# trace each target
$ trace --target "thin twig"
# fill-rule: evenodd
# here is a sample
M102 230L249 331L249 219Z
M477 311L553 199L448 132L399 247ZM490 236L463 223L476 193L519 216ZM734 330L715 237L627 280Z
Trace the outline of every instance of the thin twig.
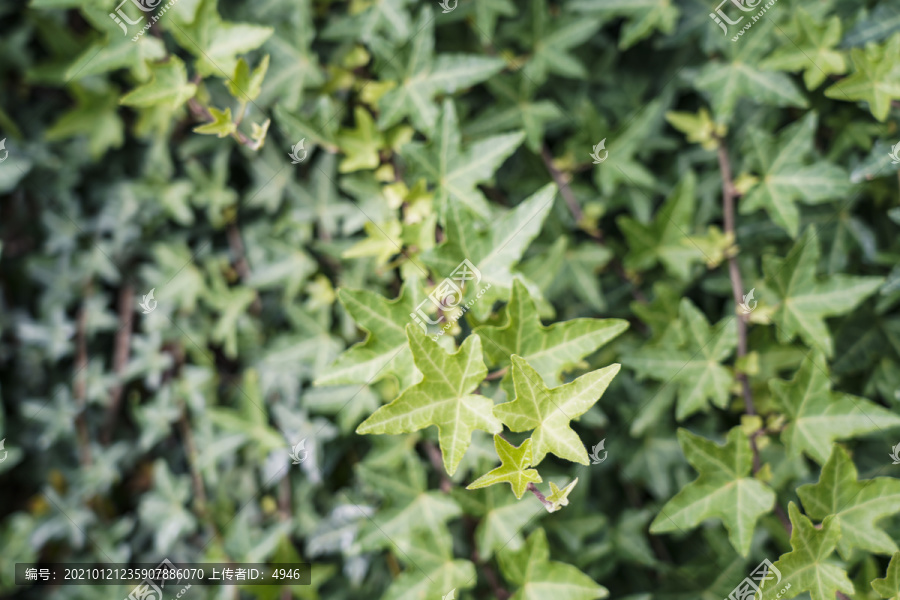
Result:
M124 387L122 377L130 357L130 341L132 330L132 321L134 293L132 283L126 283L119 289L118 302L118 315L119 327L116 332L113 357L113 368L116 378L116 383L110 391L110 398L101 439L105 446L110 443L118 414Z
M503 377L508 371L509 367L504 367L485 376L485 380L489 381L499 379Z
M534 494L541 502L548 509L553 507L553 503L547 500L545 496L538 489L531 481L529 483L526 489Z
M582 221L583 213L565 177L553 164L553 158L546 144L543 144L541 151L541 156L546 167L560 191L560 192L577 222Z
M722 181L724 226L726 235L731 234L732 239L736 241L735 232L735 199L737 195L733 182L731 163L724 139L719 138L717 152ZM735 252L728 256L729 276L735 305L740 305L743 301L743 284ZM735 375L741 384L746 414L751 415L757 414L753 400L752 393L746 373L739 372ZM736 318L738 338L737 355L739 360L747 355L747 329L746 316L741 314ZM753 459L753 475L757 474L761 468L761 462L756 437L752 434L749 438ZM774 511L789 535L792 529L790 521L782 508L776 503Z
M233 220L228 225L226 231L227 239L234 258L234 266L243 283L247 283L251 275L250 267L245 254L245 250L238 227ZM250 307L252 315L259 315L262 308L258 293L257 293Z

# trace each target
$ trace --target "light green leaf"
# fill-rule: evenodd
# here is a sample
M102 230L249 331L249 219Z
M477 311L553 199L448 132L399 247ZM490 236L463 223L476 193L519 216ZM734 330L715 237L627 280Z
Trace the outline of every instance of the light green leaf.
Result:
M343 129L338 132L336 140L341 149L346 155L339 165L339 172L347 173L365 169L375 169L380 165L379 150L385 143L384 139L375 127L373 119L367 110L362 107L355 107L354 114L356 125L355 129Z
M680 12L679 8L670 0L574 0L567 5L571 10L608 17L624 16L628 19L620 31L619 50L626 50L638 42L649 37L655 30L668 35L674 31Z
M620 319L599 319L579 318L557 323L547 327L542 325L536 306L525 286L519 281L514 281L510 300L505 309L505 319L501 326L482 326L474 330L484 339L485 353L488 363L492 368L509 366L511 355L519 355L533 367L546 385L551 386L561 383L562 373L628 329L628 322ZM513 390L511 373L503 377L502 385L510 397Z
M825 90L825 95L836 100L851 101L858 100L867 102L872 115L879 121L886 121L893 100L900 99L900 66L895 59L900 53L900 33L896 33L884 44L868 43L864 49L855 48L851 49L851 58L854 65L854 72L849 76L834 84Z
M676 416L678 420L683 420L697 412L709 410L708 402L723 409L726 405L729 397L729 388L734 380L732 372L722 364L733 352L737 344L736 326L733 317L725 317L714 326L710 326L702 312L687 298L683 298L680 305L679 316L680 331L678 336L667 336L658 346L642 348L621 358L625 364L634 369L639 377L647 377L668 383L678 383L678 402Z
M411 282L404 285L397 299L389 300L369 290L339 290L338 296L341 303L360 328L367 332L366 339L344 352L315 382L316 386L373 383L390 376L396 377L401 390L420 380L421 374L415 369L406 336L406 327L411 321L411 315L423 297L418 282Z
M414 362L423 375L422 381L407 389L396 399L376 411L356 429L359 434L393 434L413 432L433 425L438 427L444 466L450 476L454 474L471 441L472 432L477 429L498 434L502 429L500 422L490 414L493 403L488 397L473 393L488 373L482 361L481 339L476 335L469 336L456 353L448 354L435 342L420 332L412 325L408 325L406 330Z
M815 90L831 75L839 75L846 72L847 64L843 53L835 49L841 42L842 30L840 18L835 15L823 24L817 24L811 15L800 7L794 14L793 27L787 35L793 43L782 45L760 64L760 68L793 72L804 71L804 82L808 90Z
M509 483L517 499L521 498L530 483L538 483L542 480L537 470L528 468L533 464L533 438L526 439L519 447L515 447L499 435L494 435L495 449L501 461L501 466L494 469L468 485L466 489L472 490L486 487L505 482Z
M524 547L519 551L504 550L499 553L499 561L502 573L506 579L519 587L509 600L546 600L550 598L557 600L598 600L608 596L608 591L578 569L570 564L549 560L549 546L544 529L537 529L528 538Z
M843 568L828 562L841 535L841 524L833 517L826 518L820 526L815 526L806 516L802 515L796 505L792 501L789 506L789 516L792 526L790 542L793 551L783 555L774 564L772 570L777 569L782 575L782 581L777 585L770 584L762 588L761 600L787 600L808 591L812 600L835 600L837 590L854 597L854 587ZM787 587L787 591L783 595L780 591Z
M544 498L553 504L551 507L546 507L549 512L555 512L559 510L563 507L569 505L568 495L578 483L578 478L576 478L560 490L552 480L549 484L552 492Z
M233 120L231 108L227 107L223 112L214 107L209 107L210 114L213 118L213 121L196 127L192 130L196 133L203 134L216 135L220 138L226 137L236 132L237 127Z
M263 58L259 65L251 72L248 64L245 59L241 58L237 62L232 79L225 82L232 96L243 103L251 102L259 96L262 90L262 84L269 66L270 57L267 53Z
M167 62L157 64L152 67L152 77L151 81L136 88L121 98L120 103L127 106L146 107L161 106L169 110L175 110L196 94L197 88L195 84L188 82L186 66L177 56L171 56Z
M552 388L545 386L539 373L520 356L512 355L512 374L516 396L514 400L494 406L493 414L515 433L534 430L531 438L534 442L534 464L538 465L549 452L558 457L585 465L589 464L587 453L581 439L570 427L569 422L577 419L591 408L600 398L621 367L618 363L586 374L565 385Z
M473 302L470 309L477 320L482 320L490 313L494 302L507 298L514 279L512 268L521 258L529 244L541 230L544 220L551 209L556 193L555 184L548 184L514 208L488 222L481 219L462 203L451 202L446 210L444 228L445 240L442 244L422 255L422 260L431 268L436 280L449 277L467 259L479 270L482 279L468 282L464 291L464 305Z
M743 556L747 556L758 519L773 508L776 496L773 490L751 476L753 458L749 440L738 426L729 431L724 447L684 429L678 429L678 438L687 460L700 474L697 479L686 486L662 508L660 513L651 524L650 533L663 533L694 528L708 518L719 518L727 528L731 545Z
M851 438L900 426L900 417L868 400L847 394L832 392L827 363L821 352L814 352L804 360L791 382L775 380L769 382L770 389L787 417L788 423L781 437L791 455L797 456L804 453L820 464L825 464L835 440Z
M887 569L885 578L877 579L871 582L872 589L878 594L880 598L891 600L900 600L900 552L896 552L892 557Z
M799 486L797 493L807 514L814 519L821 520L831 515L840 523L841 535L837 548L841 556L849 560L854 547L868 552L890 554L898 551L897 543L878 525L878 521L900 512L900 480L892 477L880 477L859 482L857 469L846 450L835 444L830 457L821 472L818 483Z
M825 322L826 317L841 315L850 312L865 298L874 293L883 282L884 278L842 275L834 275L820 281L815 275L820 255L820 250L816 230L810 226L785 257L763 256L763 269L766 284L759 297L774 308L771 317L777 328L778 339L782 343L788 343L798 335L808 345L821 350L828 356L832 356L834 351L832 337Z

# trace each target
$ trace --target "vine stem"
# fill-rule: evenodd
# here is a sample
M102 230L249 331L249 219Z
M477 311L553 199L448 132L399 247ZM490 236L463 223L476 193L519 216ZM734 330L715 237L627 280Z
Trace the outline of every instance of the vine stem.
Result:
M74 421L77 437L80 457L80 461L83 466L92 464L92 459L90 445L90 434L87 422L87 373L83 372L87 367L88 363L87 334L88 319L87 308L87 302L93 292L93 283L89 281L85 287L85 299L78 311L76 327L76 354L74 363L75 377L73 384L73 395L79 409Z
M548 508L552 508L553 503L547 500L546 498L534 484L530 482L526 489L534 494L543 505Z
M110 399L107 411L102 438L104 445L108 445L111 441L119 411L124 388L122 378L128 363L130 354L130 342L132 331L132 322L134 294L134 288L130 282L126 282L119 290L118 303L118 315L119 325L115 337L113 360L113 369L116 376L116 383L110 392Z
M733 173L729 154L724 139L718 138L717 154L722 182L724 227L726 235L730 235L735 242L735 200L738 195L733 183ZM730 252L728 258L729 277L735 306L743 303L743 284L737 260L737 252ZM746 415L757 415L753 399L752 393L746 373L738 372L736 376L741 385ZM739 314L736 320L738 338L737 355L739 360L747 355L747 322L745 314ZM757 474L761 467L761 462L755 434L749 437L753 458L753 475ZM774 511L789 535L792 529L790 521L781 506L776 503Z

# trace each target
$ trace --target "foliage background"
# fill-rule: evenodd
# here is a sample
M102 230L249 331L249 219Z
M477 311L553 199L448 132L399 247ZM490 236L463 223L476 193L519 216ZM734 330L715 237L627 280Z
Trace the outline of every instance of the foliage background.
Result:
M34 0L0 6L0 129L10 155L0 166L0 394L0 433L9 457L1 464L0 591L23 598L125 598L130 588L77 586L38 591L13 586L12 564L41 561L311 561L314 585L288 589L191 587L190 598L438 598L455 586L458 597L600 597L596 585L543 587L517 571L546 534L551 559L578 569L619 598L722 598L761 560L816 546L837 589L814 589L811 597L891 598L900 576L875 589L900 536L900 493L888 450L900 441L900 250L897 166L891 163L900 96L900 11L892 3L857 0L780 0L735 42L711 21L709 3L692 0L463 0L448 14L435 3L404 0L180 0L136 43L109 18L113 0ZM524 282L545 324L581 318L623 318L629 329L607 344L580 348L554 385L617 362L624 365L601 400L573 425L587 448L605 438L608 461L586 466L550 457L540 464L544 483L579 481L564 509L549 514L532 494L516 500L505 485L470 492L462 488L498 463L489 434L478 431L452 482L435 459L436 429L401 435L359 436L357 425L400 392L405 357L381 377L360 367L332 377L336 357L366 336L339 300L337 290L366 290L370 308L399 295L402 283L431 290L462 257L440 250L503 226L502 215L528 227L493 264L491 292L452 330L459 345L477 325L501 326L514 278ZM721 497L673 528L659 517L698 475L685 459L692 438L677 427L719 443L755 441L761 461L752 468L746 453L734 473L707 465L712 488L739 480L773 502L754 519ZM797 487L818 482L828 458L851 457L865 486L842 480L840 506L818 506ZM552 200L534 221L514 212L548 183ZM810 596L793 573L806 563L796 556L779 564L801 598ZM759 305L744 321L735 304L752 288ZM784 526L790 501L793 522L812 538L790 542ZM304 438L310 459L292 467L286 451ZM286 154L303 137L309 158L294 166ZM499 403L507 389L494 377L480 389ZM137 304L152 287L159 307L145 316ZM603 138L610 157L596 166L588 153ZM554 579L537 554L536 578ZM798 507L822 529L804 529ZM492 373L510 359L486 356ZM732 226L726 205L733 196L738 209Z

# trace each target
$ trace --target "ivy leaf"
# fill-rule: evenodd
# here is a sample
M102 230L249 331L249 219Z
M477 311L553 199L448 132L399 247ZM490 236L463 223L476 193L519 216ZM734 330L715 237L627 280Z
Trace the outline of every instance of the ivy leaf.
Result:
M881 477L859 482L857 469L845 449L835 443L830 457L821 472L818 483L799 486L797 493L807 514L814 519L821 520L831 515L840 523L841 535L837 548L842 557L849 560L854 547L869 552L887 554L897 552L898 546L882 528L878 527L877 522L900 511L900 480L892 477Z
M678 438L687 460L700 475L666 503L650 526L650 533L664 533L694 528L707 518L719 518L728 530L729 539L733 547L744 557L748 554L757 520L773 508L776 496L772 489L751 476L753 459L749 438L736 426L729 433L723 446L683 429L677 430Z
M637 271L646 271L660 263L673 275L683 280L688 280L693 262L707 261L701 250L687 239L693 228L691 222L695 213L696 177L690 170L661 207L650 225L646 225L628 216L620 216L616 222L627 240L629 249L624 261L626 268Z
M416 35L411 40L405 68L400 69L388 54L384 52L385 63L381 75L383 79L399 80L397 87L388 91L379 100L380 115L378 122L379 129L383 130L399 122L404 116L408 116L417 129L430 135L437 121L438 111L432 99L439 93L448 94L483 81L494 75L505 67L503 59L475 55L457 54L444 54L434 57L434 18L431 6L425 5L415 26Z
M474 564L468 560L453 558L453 538L445 526L420 530L408 537L397 539L398 556L407 566L406 570L392 581L390 586L382 597L386 600L419 600L425 598L444 598L449 590L474 588L477 578ZM427 515L421 515L421 519L432 519Z
M46 140L53 141L65 139L84 134L88 140L88 149L92 157L98 158L104 155L109 149L122 147L125 129L117 107L118 90L113 87L96 89L73 83L71 90L76 102L76 106L63 114L45 132Z
M450 202L445 215L445 240L442 244L422 255L422 260L440 277L449 277L464 260L468 260L479 270L482 280L473 286L471 281L464 290L465 303L476 300L470 309L477 320L484 320L490 312L495 301L507 298L514 279L512 268L521 258L529 244L541 230L544 220L551 209L556 192L555 184L548 184L514 208L486 223L462 203Z
M552 481L549 484L552 492L544 498L553 504L551 507L546 507L549 512L554 512L569 504L568 496L577 484L579 478L576 478L561 489Z
M535 85L543 84L551 73L564 77L575 78L587 78L587 71L578 59L570 53L571 49L583 43L596 33L600 26L600 19L592 17L551 17L546 0L531 0L529 16L508 28L509 35L521 41L527 47L533 49L523 70L525 79Z
M509 365L511 355L518 355L531 365L546 385L556 385L560 384L563 371L574 366L581 360L628 329L628 322L620 319L598 319L580 318L554 324L548 327L543 327L534 302L524 285L518 280L513 283L511 298L505 309L505 320L501 326L480 326L474 331L485 339L485 354L491 367L503 367ZM513 390L512 376L508 374L503 378L502 385L510 396Z
M402 149L402 157L409 162L413 176L423 176L435 186L435 200L439 209L443 210L453 203L463 203L483 218L488 219L492 216L487 200L477 188L477 184L488 181L500 166L522 142L524 134L520 132L495 136L474 142L462 150L458 121L454 104L449 98L443 102L441 121L430 144L426 145L416 142L407 143Z
M847 101L858 100L867 102L871 113L878 121L885 122L890 110L892 100L900 98L900 70L895 59L900 53L900 33L897 33L883 45L868 43L864 49L856 48L851 49L851 59L855 68L853 73L825 90L825 95L830 98Z
M852 187L845 170L823 161L804 166L804 158L812 153L817 121L815 113L809 112L802 120L785 128L777 139L758 128L751 128L749 135L751 153L758 167L759 182L740 203L740 214L748 214L764 208L775 223L786 230L792 237L796 237L799 227L799 212L795 202L801 201L807 204L816 204L844 197Z
M784 575L779 585L768 585L762 588L762 596L760 600L787 600L808 591L812 600L834 600L837 591L854 596L854 586L843 569L826 561L834 551L841 535L841 525L834 517L827 517L818 528L808 518L801 514L795 503L791 502L789 506L789 516L792 526L792 530L790 540L792 551L783 555L772 566ZM789 589L783 595L779 592L789 585Z
M172 56L166 63L157 64L152 67L153 76L150 82L136 88L121 98L120 104L145 108L149 107L160 106L172 111L178 108L195 95L197 89L196 85L188 81L186 68L183 62L176 56Z
M885 578L877 579L872 581L871 585L874 591L878 594L880 598L891 600L900 600L900 552L896 552L892 557L887 569Z
M720 363L731 356L737 344L737 336L732 317L725 317L714 326L710 326L703 313L687 298L682 298L679 311L680 337L668 336L657 347L645 347L623 357L623 362L635 370L638 376L666 382L678 383L678 398L676 418L682 421L697 412L708 410L708 401L721 408L726 407L733 378L732 372Z
M534 516L528 511L523 511L520 503L503 488L490 486L477 491L466 491L455 486L452 491L453 495L466 511L480 518L474 534L480 559L489 559L498 551L504 548L519 549L523 544L522 530Z
M227 107L223 112L214 107L209 107L210 114L213 118L213 121L199 126L193 129L194 133L214 135L220 138L226 137L234 133L238 129L232 118L231 108Z
M435 342L423 335L412 325L408 325L406 331L414 362L423 375L422 381L407 389L396 399L376 411L357 428L358 434L393 434L413 432L433 425L438 427L444 466L450 476L454 474L471 441L472 432L477 429L497 434L503 429L500 423L491 413L493 403L489 397L473 394L488 372L483 363L481 341L478 335L469 335L456 353L448 354Z
M760 68L787 71L804 71L804 82L808 90L816 90L831 74L838 75L846 73L847 65L843 54L834 48L840 44L842 35L841 19L835 15L823 24L817 24L811 15L801 8L794 12L793 29L798 35L790 35L793 44L784 44L760 64Z
M825 322L825 317L841 315L851 311L865 298L875 292L883 282L884 278L842 275L832 275L823 281L816 278L816 268L821 254L815 228L810 226L785 257L763 256L763 269L767 284L759 295L774 307L771 317L777 328L777 335L780 343L788 343L798 335L807 344L822 351L828 356L832 356L834 351L832 337Z
M618 363L586 374L565 385L547 389L542 380L540 374L521 357L512 355L512 375L516 395L515 400L494 406L493 412L511 431L518 432L533 430L531 438L534 442L534 464L538 465L549 452L558 457L585 465L589 464L587 453L581 440L568 424L582 415L598 401L620 368Z
M729 44L727 48L728 56L725 61L710 61L700 71L694 82L697 88L706 93L710 100L718 123L730 122L739 98L750 98L759 104L779 106L806 107L808 103L794 81L785 74L764 69L759 66L762 54L769 49L769 38L764 35L748 35L738 43Z
M494 469L468 485L466 489L472 490L486 487L505 482L509 483L517 499L521 498L530 483L540 483L542 479L537 470L528 468L533 464L533 438L526 439L519 447L515 447L499 435L494 435L495 449L501 461L501 466Z
M358 40L367 43L378 37L378 33L385 33L398 42L407 40L411 32L409 13L406 7L410 0L381 0L370 3L358 12L351 10L351 16L331 21L325 29L322 36L328 39L335 39Z
M196 57L195 68L201 76L214 76L226 79L236 71L238 61L237 55L247 53L260 47L273 33L273 28L243 23L235 23L223 21L217 9L217 0L201 0L192 22L183 21L167 31L172 34L179 46ZM177 19L180 13L176 11L172 17Z
M367 338L343 353L326 372L315 381L316 386L375 383L390 375L396 378L401 390L418 381L421 376L415 368L407 341L405 328L410 322L410 315L421 300L422 293L416 282L405 284L397 298L391 301L369 290L339 290L338 296L341 303L360 328L367 332Z
M523 548L517 551L506 550L499 552L499 562L503 576L519 588L509 600L544 600L551 598L558 600L597 600L608 596L608 591L578 569L570 564L549 560L549 546L544 529L538 528L529 536Z
M375 127L373 119L365 108L357 106L354 111L356 125L355 129L345 129L338 132L336 140L341 149L346 155L339 165L339 172L346 173L364 169L375 169L380 165L379 148L384 145L384 139Z
M259 65L251 72L248 64L246 60L242 58L238 60L231 80L225 82L232 96L243 103L250 102L258 98L262 90L262 84L269 66L270 59L269 55L265 55Z
M820 464L825 464L834 440L854 438L872 432L900 426L900 417L870 401L847 394L832 392L827 364L821 352L814 352L802 362L800 368L790 382L775 380L769 382L769 387L773 395L783 409L789 422L781 437L791 455L798 456L803 452Z
M360 550L369 551L390 547L408 538L414 532L426 529L442 528L445 521L458 517L462 511L453 499L436 490L429 491L424 468L414 455L407 454L403 459L400 468L386 469L363 465L357 467L360 478L385 497L386 504L370 519L365 520L356 544Z
M620 50L626 50L638 42L649 37L656 30L667 35L674 31L680 12L679 8L669 0L575 0L568 5L571 10L608 17L624 16L627 20L621 30L618 46Z

